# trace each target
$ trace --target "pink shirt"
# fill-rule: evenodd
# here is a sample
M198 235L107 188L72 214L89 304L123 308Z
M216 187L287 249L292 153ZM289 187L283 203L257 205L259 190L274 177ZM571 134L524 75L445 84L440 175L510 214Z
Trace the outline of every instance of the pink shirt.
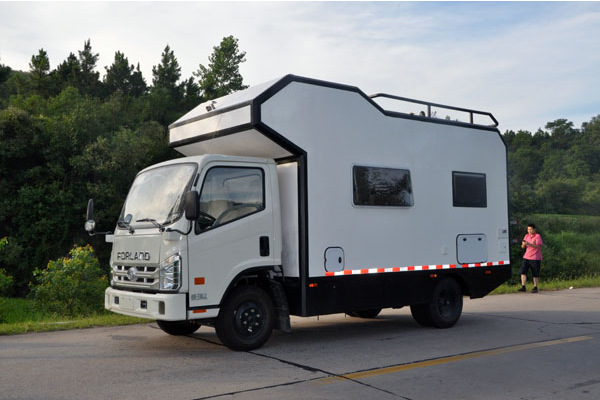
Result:
M531 246L527 246L523 258L529 260L542 260L542 253L541 248L537 249ZM522 241L524 241L540 246L543 244L541 236L537 232L533 235L526 234Z

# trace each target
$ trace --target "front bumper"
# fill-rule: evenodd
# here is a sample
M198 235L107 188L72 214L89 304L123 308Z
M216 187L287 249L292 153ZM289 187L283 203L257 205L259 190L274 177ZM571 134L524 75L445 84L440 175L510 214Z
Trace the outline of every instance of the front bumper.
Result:
M116 313L142 318L155 319L169 321L179 321L187 319L186 293L164 294L160 293L154 294L129 292L116 289L110 287L105 290L105 308Z

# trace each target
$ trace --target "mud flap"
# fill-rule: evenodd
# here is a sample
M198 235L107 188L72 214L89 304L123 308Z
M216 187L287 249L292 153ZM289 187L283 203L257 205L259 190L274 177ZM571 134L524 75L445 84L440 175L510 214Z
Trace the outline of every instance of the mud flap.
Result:
M291 332L291 326L289 312L289 308L286 296L283 287L281 283L273 279L269 278L269 282L272 298L274 304L275 328L284 332Z

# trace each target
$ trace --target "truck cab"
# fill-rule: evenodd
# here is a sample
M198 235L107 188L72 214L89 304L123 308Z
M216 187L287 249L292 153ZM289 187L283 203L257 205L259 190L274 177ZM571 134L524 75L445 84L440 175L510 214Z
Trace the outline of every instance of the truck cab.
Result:
M197 320L217 317L225 294L231 293L240 279L251 280L270 279L277 274L277 266L281 265L281 235L277 176L274 160L234 156L204 155L173 160L144 169L136 176L123 207L112 241L111 266L111 287L106 290L105 307L109 310L127 315L157 319L161 327L171 333L186 333L201 326Z

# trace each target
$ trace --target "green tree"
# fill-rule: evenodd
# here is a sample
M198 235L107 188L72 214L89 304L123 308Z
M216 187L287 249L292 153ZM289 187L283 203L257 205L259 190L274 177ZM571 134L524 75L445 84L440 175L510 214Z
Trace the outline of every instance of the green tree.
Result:
M153 77L153 86L151 89L145 114L148 119L157 121L163 125L167 125L173 122L187 110L183 110L184 90L185 90L184 83L179 83L181 75L181 69L172 49L167 44L161 56L161 63L152 67Z
M100 74L95 71L96 65L99 57L99 53L93 53L90 38L84 42L84 49L78 52L79 56L79 62L81 73L78 88L81 93L85 95L95 96L99 96L101 91Z
M131 75L130 81L131 85L131 90L130 94L137 97L143 95L148 91L148 87L140 69L140 64L138 63L136 68Z
M108 94L118 92L124 95L130 95L132 91L132 75L134 70L134 66L129 64L127 57L118 50L115 54L113 63L110 67L106 67L106 74L104 78L104 83Z
M574 129L572 122L565 119L558 119L552 122L548 122L544 128L549 131L552 138L552 146L557 149L565 150L571 147L578 138L580 134L580 130Z
M7 101L9 94L9 87L7 83L12 74L12 70L10 67L0 63L0 108L6 108Z
M537 149L528 146L524 146L508 153L509 165L509 175L512 181L515 185L530 184L536 181L538 175L543 164L544 160L542 156Z
M539 201L540 211L544 213L557 214L575 214L580 210L579 203L583 192L583 188L580 184L581 182L577 180L565 178L552 178L547 180L541 181L536 185Z
M31 81L33 88L38 95L45 96L48 94L48 77L50 69L50 62L46 51L41 47L37 55L33 55L29 64Z
M209 62L208 67L200 64L198 71L193 74L198 77L202 96L204 101L216 98L247 88L243 83L243 79L239 71L240 64L246 61L246 52L240 51L238 44L238 39L231 36L223 38L219 46L213 47L213 52L209 58Z
M0 84L2 84L6 81L7 81L9 77L11 74L12 70L10 67L0 63Z
M106 67L106 74L104 78L105 87L107 94L119 93L126 96L138 97L146 93L147 89L147 86L141 72L139 62L136 69L133 64L130 65L128 60L122 52L118 51L115 54L114 62L110 67Z
M185 83L185 92L184 105L184 109L190 110L202 102L202 98L200 93L200 89L199 85L195 83L193 77L190 77Z
M71 52L67 59L57 66L56 71L52 71L51 75L54 81L53 85L54 87L54 94L57 94L64 89L69 86L77 88L81 79L81 67L78 58Z
M576 157L584 159L589 166L591 174L596 174L600 172L600 115L597 115L588 122L582 124L582 135L579 148L575 151L577 151Z
M170 48L167 44L161 56L161 63L152 67L153 79L153 89L165 90L173 102L179 103L183 97L183 85L178 82L181 76L181 69L175 56L173 51Z
M37 186L44 182L44 165L43 150L46 144L41 125L25 111L11 107L0 111L0 175L0 237L8 237L8 243L0 256L0 262L10 275L14 277L18 292L22 289L24 283L28 282L31 276L31 264L40 254L35 252L35 248L40 249L40 237L31 232L40 225L40 221L28 220L31 215L41 209L41 205L33 202L32 209L27 208L22 202L22 190L27 186ZM24 252L24 244L34 248L34 252Z

